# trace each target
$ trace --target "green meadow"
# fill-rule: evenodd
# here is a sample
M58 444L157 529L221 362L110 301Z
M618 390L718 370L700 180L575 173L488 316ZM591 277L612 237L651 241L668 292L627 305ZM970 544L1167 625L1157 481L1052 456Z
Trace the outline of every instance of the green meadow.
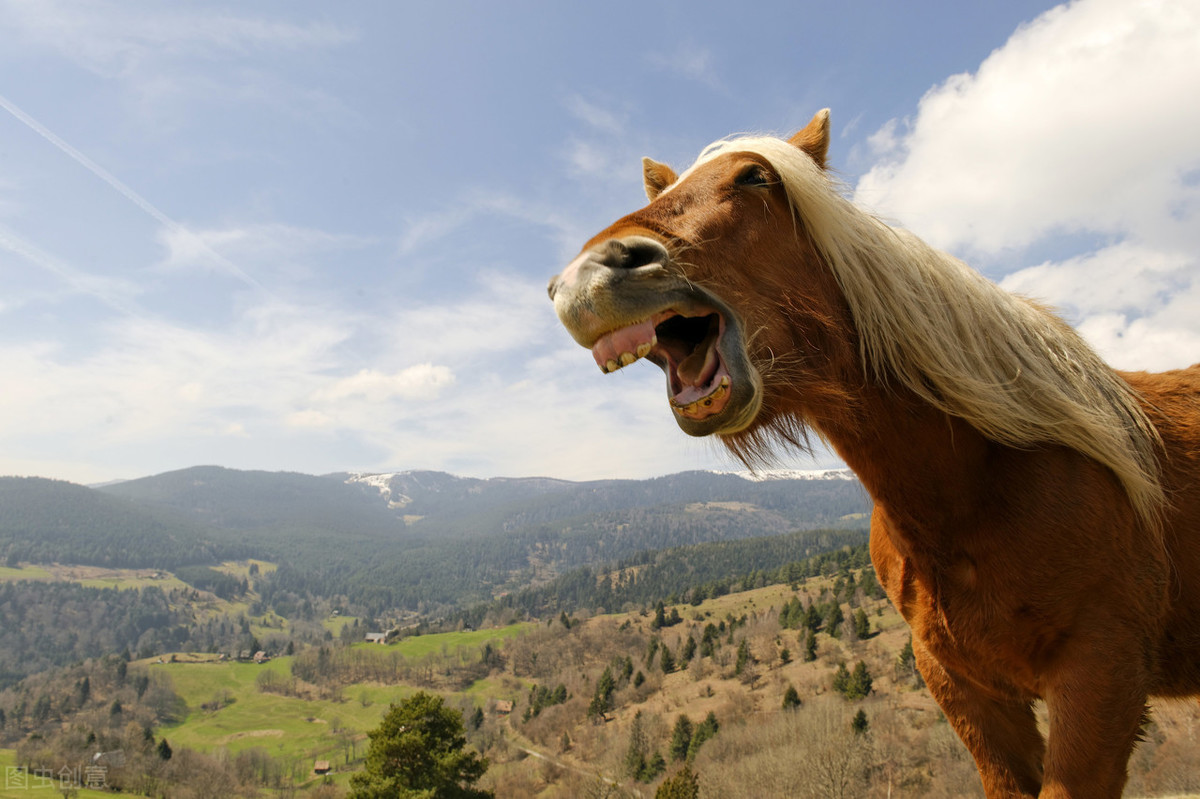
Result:
M53 579L52 575L44 569L38 566L28 564L23 567L15 567L0 566L0 582L22 581L27 580L48 581Z
M265 670L289 677L292 657L280 657L263 664L206 660L208 656L182 657L175 663L146 662L154 673L168 676L175 690L188 705L188 714L182 723L161 728L158 733L174 747L187 747L208 753L221 749L234 753L257 747L274 757L292 761L329 760L336 768L345 764L348 757L363 754L365 733L375 728L390 705L410 695L417 689L402 685L358 684L345 687L337 698L322 699L286 696L258 691L257 680ZM516 636L531 625L517 623L506 628L415 636L389 646L364 643L356 646L373 647L383 651L398 651L407 658L416 659L443 653L453 655L463 650L478 650L490 641L499 641ZM485 678L461 693L482 705L501 688Z
M527 623L518 623L503 628L432 634L404 638L397 643L389 645L389 648L397 650L407 658L416 659L432 654L452 654L460 649L478 649L490 641L502 641L519 635L533 625ZM381 646L363 642L355 646Z

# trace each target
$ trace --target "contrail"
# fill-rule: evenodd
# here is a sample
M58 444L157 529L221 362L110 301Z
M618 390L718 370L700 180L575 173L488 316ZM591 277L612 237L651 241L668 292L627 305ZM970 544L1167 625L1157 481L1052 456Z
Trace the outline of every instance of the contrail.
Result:
M269 293L261 283L238 266L210 248L197 236L162 212L135 191L88 157L46 128L2 95L0 95L0 106L28 127L109 185L173 233L180 234L230 274L256 289Z
M105 279L83 274L63 264L37 247L15 235L12 231L0 225L0 249L9 251L31 262L52 273L79 292L89 294L120 313L144 319L146 315L139 307L105 285Z

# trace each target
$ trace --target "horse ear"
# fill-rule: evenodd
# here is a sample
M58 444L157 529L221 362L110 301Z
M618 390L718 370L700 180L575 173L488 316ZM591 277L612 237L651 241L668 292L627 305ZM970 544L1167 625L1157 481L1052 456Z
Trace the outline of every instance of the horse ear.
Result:
M667 165L645 157L642 160L645 191L649 200L653 201L663 190L677 179L676 173Z
M830 110L826 108L816 113L809 123L805 127L790 138L789 142L807 153L821 169L825 169L830 136Z

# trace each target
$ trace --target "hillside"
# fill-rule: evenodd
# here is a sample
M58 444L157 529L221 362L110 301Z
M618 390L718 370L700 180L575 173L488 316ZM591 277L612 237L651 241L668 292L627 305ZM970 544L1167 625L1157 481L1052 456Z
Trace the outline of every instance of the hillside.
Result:
M19 562L50 563L55 562L126 568L171 568L190 563L212 563L223 559L243 556L249 550L244 541L215 535L211 529L171 509L146 505L63 481L35 478L1 477L0 482L0 554L9 565Z
M153 769L161 787L207 786L225 796L246 796L268 789L336 799L363 761L366 737L390 704L418 690L436 691L463 710L469 741L492 761L483 784L502 798L646 797L686 759L697 774L703 799L760 799L764 797L981 797L972 761L916 678L904 653L909 633L892 607L874 593L867 571L825 562L825 575L705 600L694 607L677 607L679 622L657 627L655 613L640 610L474 632L411 637L386 646L359 644L310 648L265 664L221 662L209 654L130 663L120 682L113 678L114 661L82 666L28 686L27 708L45 707L45 742L17 750L22 762L63 762L62 747L71 745L54 708L79 706L76 724L97 728L99 745L133 737L128 764L107 776L125 786L135 785L133 768ZM1200 709L1190 704L1161 704L1131 765L1130 796L1182 796L1194 782ZM845 694L837 687L840 667L857 672L859 662L872 682L865 696ZM119 699L126 720L159 717L148 743L140 729L113 725L112 705ZM18 694L0 694L12 733ZM152 753L164 739L175 752L168 769ZM598 714L591 711L608 673L612 688ZM818 608L814 630L790 608ZM333 773L324 778L311 773L315 761L328 760ZM865 636L850 630L859 610L868 624ZM145 679L147 704L135 697L131 687ZM72 702L39 702L57 692L73 695ZM711 716L716 730L701 738L697 731ZM834 606L847 621L835 627L829 619ZM90 692L79 688L88 675Z
M268 600L281 591L297 595L344 596L376 613L392 608L441 612L556 578L582 567L597 567L656 550L695 544L776 535L819 527L861 527L870 502L858 482L839 473L829 479L789 476L758 481L732 474L689 472L648 480L573 482L543 478L463 478L437 472L403 472L385 475L308 475L196 467L92 489L56 481L8 478L0 487L0 555L8 564L61 562L113 567L177 567L253 557L281 563L278 573L261 587Z

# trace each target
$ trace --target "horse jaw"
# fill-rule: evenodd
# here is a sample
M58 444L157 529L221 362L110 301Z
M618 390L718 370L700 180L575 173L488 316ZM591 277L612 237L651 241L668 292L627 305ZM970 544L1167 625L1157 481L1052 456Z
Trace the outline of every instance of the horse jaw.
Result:
M633 267L614 268L609 261L613 242L625 242L625 246L645 246L646 237L628 237L607 240L587 250L551 281L549 289L559 319L579 344L590 349L600 370L608 374L645 359L659 366L666 376L668 399L677 423L684 432L694 436L727 435L743 431L754 422L762 403L762 381L747 352L741 323L736 314L717 297L686 280L667 258Z

